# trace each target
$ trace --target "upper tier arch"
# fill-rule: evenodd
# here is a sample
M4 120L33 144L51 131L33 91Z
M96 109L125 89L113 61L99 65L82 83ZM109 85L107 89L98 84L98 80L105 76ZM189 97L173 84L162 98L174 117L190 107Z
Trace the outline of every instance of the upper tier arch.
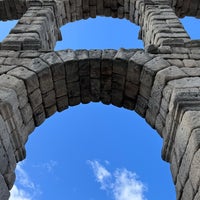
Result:
M139 38L143 40L145 48L150 45L161 46L182 45L186 42L190 41L190 38L173 10L166 1L158 2L139 0L134 1L129 0L121 1L117 0L111 1L80 1L55 1L51 1L29 1L29 8L10 33L3 41L1 45L1 49L6 50L53 50L57 41L62 39L60 31L60 27L67 23L82 19L86 19L90 17L94 18L97 16L108 16L116 18L125 18L140 26Z
M73 6L79 7L79 9L77 9L77 15L80 11L81 4L85 13L85 17L89 15L93 15L97 12L99 12L96 14L102 14L103 11L105 15L109 13L111 11L108 9L112 8L112 10L116 10L119 8L121 14L124 6L126 11L129 5L136 2L136 0L115 0L109 1L101 0L103 1L97 0L90 0L92 1L86 0L80 1L72 0L35 0L37 1L29 0L1 0L0 7L0 20L6 21L7 20L19 19L26 11L30 6L39 5L40 5L44 3L53 3L58 5L64 3L67 7L70 3L73 9L76 8ZM198 0L184 0L186 1L178 0L160 0L159 3L162 4L170 5L175 11L178 17L191 16L193 16L199 18L200 16L200 4ZM150 3L153 2L157 2L156 0L152 0L148 1L144 0L142 1ZM98 10L99 11L95 11L94 7L98 4ZM113 15L116 15L116 12L112 12Z

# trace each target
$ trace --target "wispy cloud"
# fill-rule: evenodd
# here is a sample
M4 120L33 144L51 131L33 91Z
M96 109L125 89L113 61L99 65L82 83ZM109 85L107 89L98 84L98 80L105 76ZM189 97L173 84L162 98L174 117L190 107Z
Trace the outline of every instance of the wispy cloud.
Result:
M123 170L117 169L114 174L115 180L114 184L113 185L113 193L116 200L144 200L146 199L144 196L144 192L146 188L142 182L137 179L137 175L135 173L131 172L126 169L121 169Z
M52 173L54 169L58 164L58 162L54 160L50 160L50 161L35 165L32 167L41 168L45 170L50 173L51 171Z
M19 163L16 168L17 182L22 186L26 188L33 189L35 189L36 186L35 185L31 180L29 176L25 170L23 168L23 163Z
M16 168L16 183L13 187L11 191L11 194L9 200L34 200L36 197L37 196L41 194L41 192L38 185L34 184L27 173L23 168L24 162L22 162L18 164Z
M9 200L32 200L29 193L28 193L22 189L20 189L15 185L14 185L11 191L11 194Z
M109 171L107 171L105 167L101 165L98 161L88 161L88 164L90 164L96 177L97 182L99 182L101 186L101 189L107 189L105 188L109 187L109 178L111 178L111 175Z
M99 161L93 160L95 161L88 161L88 163L92 168L97 181L98 182L100 183L100 188L109 192L111 192L112 197L113 196L114 200L147 200L144 195L144 193L146 189L145 185L139 180L138 179L136 173L129 171L126 169L117 169L112 173L108 171L105 167L98 162Z

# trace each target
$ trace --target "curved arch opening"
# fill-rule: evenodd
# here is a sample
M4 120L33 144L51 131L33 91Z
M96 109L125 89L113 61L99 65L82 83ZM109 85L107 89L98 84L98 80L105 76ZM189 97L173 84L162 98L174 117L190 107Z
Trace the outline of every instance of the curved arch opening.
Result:
M102 189L102 185L97 182L88 161L98 161L113 177L117 169L125 169L131 173L136 173L138 177L137 179L149 189L142 194L149 200L158 199L168 200L169 199L175 199L174 187L172 182L168 164L161 160L160 153L162 143L161 139L153 129L146 125L146 122L132 111L117 108L113 106L106 106L102 104L91 103L87 105L81 105L71 108L64 112L55 115L50 118L32 134L26 146L27 152L27 158L24 164L20 167L21 172L26 172L30 184L23 190L27 189L27 195L30 194L36 199L62 199L66 197L70 199L109 199L120 200L120 198L115 198L113 191L111 190ZM18 188L20 188L20 176L18 176Z
M99 17L95 18L90 18L86 20L81 20L66 24L66 25L61 28L62 35L63 39L61 42L57 42L56 48L54 49L59 50L67 48L78 49L105 49L112 48L110 49L129 48L143 48L143 44L142 40L137 39L138 37L140 27L136 25L125 19L119 19L108 17Z

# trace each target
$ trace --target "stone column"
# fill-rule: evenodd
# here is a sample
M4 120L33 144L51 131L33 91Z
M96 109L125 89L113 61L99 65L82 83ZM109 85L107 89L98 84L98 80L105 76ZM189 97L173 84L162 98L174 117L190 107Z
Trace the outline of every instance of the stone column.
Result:
M162 133L164 140L163 150L162 155L164 160L170 162L171 166L171 170L174 183L176 188L177 200L196 200L200 198L200 131L200 107L199 109L200 102L199 87L200 81L200 77L187 77L171 81L168 82L168 93L171 86L171 96L169 104L169 111L166 117L166 125Z
M61 39L60 31L57 22L56 18L54 14L54 10L53 5L39 6L35 6L30 5L30 7L20 20L18 22L16 26L12 29L10 33L3 41L1 45L1 49L4 50L53 50L57 40Z
M179 19L175 14L171 7L167 5L158 4L151 2L152 3L146 2L145 5L143 15L143 20L141 37L144 42L145 46L153 44L153 45L160 46L167 46L174 45L179 46L186 42L190 40L189 36L182 25Z

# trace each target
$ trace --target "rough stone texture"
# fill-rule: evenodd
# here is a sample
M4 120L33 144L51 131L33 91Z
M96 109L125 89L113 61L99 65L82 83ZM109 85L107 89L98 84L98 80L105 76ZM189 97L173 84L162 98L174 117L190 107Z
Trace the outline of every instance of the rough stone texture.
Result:
M14 171L17 163L25 158L25 145L31 132L57 111L61 112L70 106L74 106L81 103L100 102L136 111L140 115L145 118L148 124L154 127L163 140L162 158L170 163L172 175L177 194L177 200L200 200L200 194L200 95L200 40L191 40L177 17L190 16L200 17L200 3L196 0L114 0L110 1L104 0L77 1L73 0L0 0L0 20L20 19L0 45L0 200L7 200L15 179ZM56 42L61 39L60 28L64 24L81 19L94 18L98 15L119 18L125 18L141 27L139 36L144 42L145 49L93 50L79 50L75 51L68 49L57 52L53 50Z

